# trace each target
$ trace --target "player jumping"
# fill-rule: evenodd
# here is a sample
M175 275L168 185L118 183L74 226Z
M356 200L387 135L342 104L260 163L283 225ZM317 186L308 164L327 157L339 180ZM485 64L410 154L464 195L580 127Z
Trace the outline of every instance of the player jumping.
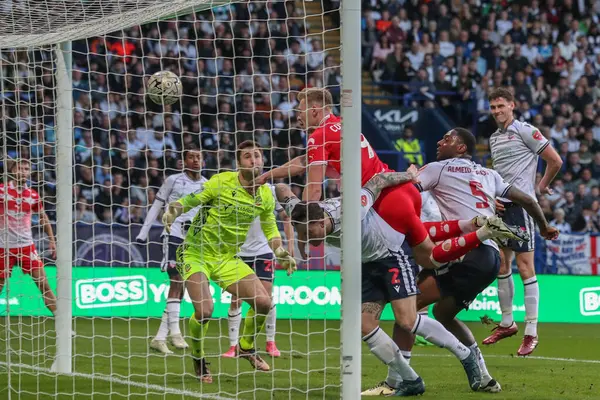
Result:
M307 155L297 157L280 167L275 168L257 178L257 184L263 183L270 179L278 179L307 173L307 185L303 193L303 201L318 201L321 197L323 179L327 176L335 179L341 172L341 121L332 112L332 97L328 89L310 88L298 93L298 124L309 132ZM462 254L466 249L455 241L449 241L447 249L436 248L428 235L420 220L422 200L418 191L413 185L407 184L385 189L374 205L375 211L396 231L405 235L413 251L416 262L423 267L435 268L457 258L456 254ZM364 136L361 134L361 185L365 184L376 174L391 170L381 161ZM463 236L467 247L471 249L479 246L480 240L475 231ZM454 227L450 237L456 237L462 233L459 227ZM306 259L305 246L300 246L300 254ZM403 208L397 205L403 203Z
M252 270L237 254L247 235L249 229L256 217L260 217L261 227L277 260L290 274L296 270L296 262L283 247L275 219L275 201L268 185L255 186L254 181L263 170L263 156L257 144L251 141L240 143L236 152L238 171L217 174L205 183L202 193L191 194L171 203L163 216L163 221L168 231L178 216L196 207L201 206L188 231L184 242L177 250L177 267L186 284L187 290L194 307L194 311L188 323L192 338L192 356L197 377L204 383L212 383L212 378L205 359L204 341L214 306L209 284L210 278L223 289L250 304L251 308L244 322L243 334L237 347L237 355L248 359L254 368L264 371L270 370L269 365L256 353L254 343L257 333L262 330L271 307L271 297Z
M51 224L43 208L43 203L38 193L27 185L31 175L31 164L29 160L20 159L15 161L10 169L9 182L0 184L0 292L2 292L6 279L10 277L14 265L19 265L24 274L30 274L32 278L42 295L44 303L52 315L56 315L56 298L50 286L41 260L34 245L32 234L32 213L40 214L40 223L48 237L50 254L52 258L56 258L56 243Z
M248 232L247 237L238 254L241 258L256 274L262 283L266 291L271 294L274 277L274 255L261 228L260 218L256 218ZM241 300L232 297L228 314L228 327L230 348L222 357L229 358L235 357L238 342L241 319ZM276 321L276 305L273 304L268 314L265 327L266 341L266 352L273 357L280 357L280 352L275 344ZM289 217L276 198L275 210L283 223L284 231L288 240L288 252L293 258L294 252L294 232ZM275 187L268 185L273 193Z
M379 327L379 317L386 303L390 301L397 323L406 331L420 334L440 347L445 347L459 358L469 378L470 386L476 390L479 386L480 377L476 354L465 347L436 321L424 316L417 316L414 296L417 292L415 277L415 272L403 250L404 236L391 228L371 207L383 188L408 181L405 173L386 173L376 176L369 181L363 190L362 201L362 256L363 294L362 327L363 339L375 355L383 362L395 370L402 378L395 393L403 396L424 393L424 385L422 381L401 354L392 340ZM291 213L300 241L308 237L312 244L317 245L325 238L334 246L340 247L341 208L340 198L329 199L319 203L300 203L287 186L280 183L277 187L277 195L280 201L285 202L286 210ZM514 237L512 233L496 231L490 223L479 229L474 225L474 221L453 221L467 231L479 230L480 234L490 237ZM443 226L438 223L431 223L429 227L444 232Z
M536 196L535 180L539 156L548 164L537 189L540 195L551 193L549 186L556 175L561 169L562 161L559 155L536 127L514 119L513 112L515 106L513 94L506 88L496 88L489 95L491 113L498 125L498 130L490 137L490 146L494 169L510 184L518 188L535 200ZM518 268L524 286L525 312L525 329L523 341L516 354L523 356L531 354L538 344L537 328L539 303L539 287L535 273L534 258L534 236L535 228L533 218L519 205L501 197L498 211L506 223L518 226L530 233L532 240L526 244L515 241L507 241L501 252L502 263L498 276L498 293L502 319L494 333L483 341L484 344L493 344L518 332L518 328L513 317L514 282L512 276L512 261L515 254Z
M468 130L457 128L447 133L438 143L438 162L431 163L422 168L418 177L420 189L431 193L438 204L442 216L445 220L460 218L476 218L480 217L495 218L495 196L505 196L521 205L533 215L540 226L542 234L548 238L554 238L558 233L555 229L549 226L536 202L519 190L505 183L497 172L482 167L470 160L475 147L475 138ZM465 324L455 318L462 309L467 308L477 295L494 281L500 266L499 249L494 241L486 241L480 246L472 250L459 261L434 271L422 271L419 277L419 289L421 293L417 295L417 308L424 307L435 303L433 311L435 317L466 346L478 355L482 378L480 390L498 393L501 389L500 384L492 378L488 371L483 357L471 332ZM413 338L401 332L395 334L401 350L410 354ZM389 389L394 380L389 381L390 376L394 376L390 367L387 380L377 387L381 389Z
M181 300L184 293L183 280L176 268L176 250L183 241L186 225L190 223L197 210L192 210L176 218L168 234L165 228L162 233L163 241L163 260L161 264L161 270L168 273L170 283L167 302L157 334L150 344L150 348L165 354L173 354L167 345L167 334L171 343L176 349L184 349L188 347L181 333L179 324ZM189 194L202 191L203 184L208 180L201 175L203 160L201 151L197 149L187 149L183 151L184 172L172 175L167 178L156 195L156 200L150 209L136 240L144 243L147 239L150 228L163 207Z

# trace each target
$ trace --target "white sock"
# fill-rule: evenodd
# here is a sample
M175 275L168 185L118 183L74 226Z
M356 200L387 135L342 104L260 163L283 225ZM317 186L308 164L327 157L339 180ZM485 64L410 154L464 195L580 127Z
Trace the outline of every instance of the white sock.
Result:
M394 388L398 388L401 382L402 382L402 378L399 373L389 366L388 367L388 374L385 381L388 385ZM400 352L406 361L410 364L411 356L411 351L407 351L401 350Z
M168 325L171 336L172 335L182 334L181 333L179 325L181 300L178 298L167 298L167 304L166 308L168 316Z
M410 351L401 350L401 353L405 360L410 364L412 355L412 352Z
M238 344L240 327L242 319L241 312L241 308L237 308L235 309L230 309L228 313L228 327L230 346L235 346Z
M505 275L499 275L497 280L498 284L498 296L501 310L502 314L502 319L500 323L501 326L506 327L511 326L514 320L513 317L513 309L514 287L514 283L512 273L509 273Z
M273 304L267 316L265 328L266 338L267 342L274 342L275 340L276 326L276 306L277 305Z
M158 331L154 339L160 341L165 341L169 332L168 319L168 314L166 308L164 312L161 319L161 323Z
M385 382L391 387L397 389L400 385L403 380L399 373L393 368L391 366L388 366L388 373Z
M401 354L399 348L389 336L381 329L377 327L370 333L363 338L363 340L368 346L372 353L381 361L389 367L394 369L402 378L404 380L412 381L417 379L418 376Z
M523 281L525 295L524 299L525 305L525 335L529 335L537 337L538 309L539 307L539 286L536 275Z
M454 336L450 332L446 330L442 324L435 320L428 317L417 314L416 322L411 332L421 336L430 342L440 347L446 348L462 361L470 355L470 350L465 346Z
M485 361L479 348L476 342L473 345L469 346L475 353L478 357L480 369L482 374L482 377L487 380L491 380L491 375L490 375L486 365Z

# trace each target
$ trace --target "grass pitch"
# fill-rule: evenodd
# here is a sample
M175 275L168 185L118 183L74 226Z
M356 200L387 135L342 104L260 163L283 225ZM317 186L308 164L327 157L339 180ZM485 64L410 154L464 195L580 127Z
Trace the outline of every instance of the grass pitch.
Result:
M214 378L214 384L202 385L194 378L191 361L182 351L168 357L148 351L149 335L155 335L159 320L101 319L76 319L73 353L74 375L58 376L50 371L55 351L53 321L42 318L10 318L0 322L0 399L189 399L200 398L217 400L234 399L340 399L339 321L279 320L277 343L282 353L282 358L268 360L274 371L267 373L253 372L246 360L222 359L217 356L228 348L226 321L212 321L206 347ZM413 365L426 382L427 391L422 399L600 399L600 325L542 324L539 329L540 344L533 356L526 359L514 357L521 340L520 334L490 347L482 347L490 373L502 384L503 392L496 394L470 392L461 364L446 350L433 347L416 347L413 351ZM386 369L363 345L362 388L370 387L385 378ZM470 326L479 342L488 334L488 328L473 322ZM258 347L264 349L264 335L257 340ZM391 323L383 323L385 330L391 333Z

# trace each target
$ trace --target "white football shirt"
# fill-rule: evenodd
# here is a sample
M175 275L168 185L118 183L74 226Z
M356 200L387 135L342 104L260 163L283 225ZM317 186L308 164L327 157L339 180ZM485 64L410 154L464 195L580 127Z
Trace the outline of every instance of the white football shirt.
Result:
M537 128L529 124L515 119L507 129L499 129L490 136L490 145L493 167L502 177L507 182L535 199L535 181L538 163L539 155L550 143L541 133Z
M436 222L442 220L441 214L438 206L433 196L428 192L422 192L421 195L422 199L421 216L421 221L426 222Z
M362 189L361 194L361 231L362 263L370 262L392 257L405 257L402 248L405 238L405 236L392 228L388 223L383 220L372 207L374 202L372 193L366 189ZM324 209L326 215L330 217L333 224L333 231L327 236L326 241L333 246L337 247L341 247L341 199L338 197L321 202L321 205Z
M196 193L203 190L203 186L207 179L201 176L199 180L194 180L185 173L179 173L170 176L166 179L156 195L156 200L160 201L165 204L165 209L172 202L176 201L185 196L191 193ZM175 220L171 226L171 230L170 235L179 238L184 239L185 234L183 225L187 222L190 222L196 215L200 207L197 207L181 215ZM163 230L163 235L166 234L166 230Z
M455 158L427 164L419 171L420 184L417 185L420 191L430 191L438 205L443 220L468 220L480 215L490 217L495 215L495 198L505 196L511 186L503 180L501 176L494 170L486 168L470 160L462 158ZM491 245L497 248L496 244L490 241Z
M254 257L266 254L272 254L272 250L270 247L262 229L260 221L260 217L257 217L250 226L246 239L238 254L241 257ZM270 188L273 194L275 201L275 213L278 214L284 210L281 204L277 201L277 197L275 193L275 189L273 185L267 184ZM288 238L288 240L293 240L293 238Z

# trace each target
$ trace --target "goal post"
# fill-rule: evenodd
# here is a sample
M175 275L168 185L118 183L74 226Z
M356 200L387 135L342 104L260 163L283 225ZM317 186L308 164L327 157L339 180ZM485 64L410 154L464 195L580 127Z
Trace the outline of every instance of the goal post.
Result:
M342 70L342 85L341 110L343 135L342 150L342 215L342 335L342 399L360 398L361 388L361 350L362 346L360 330L356 328L361 327L361 298L356 294L361 292L361 247L360 198L361 163L359 162L361 155L360 143L362 114L361 78L361 67L360 46L347 45L361 42L361 3L346 0L342 2L341 24L342 40L341 46ZM344 162L344 160L352 160L355 162Z
M56 257L57 275L57 295L56 334L57 339L55 369L59 373L72 373L72 323L73 313L72 306L73 302L72 283L73 253L72 241L73 235L73 169L74 165L73 154L73 126L72 53L72 46L70 41L65 41L55 47L57 108L56 109L56 151L57 155L56 170L56 209L57 251Z
M9 373L10 399L39 395L118 396L132 398L264 398L267 386L273 398L360 398L361 386L361 262L360 188L361 84L361 2L324 0L14 0L0 3L0 114L3 118L3 156L29 158L33 166L32 186L48 208L56 239L56 259L50 258L45 231L36 218L33 223L34 242L46 264L49 283L56 295L56 313L53 319L30 277L18 267L0 295L1 327L0 346L7 356L0 363ZM267 376L251 370L247 362L219 357L227 348L227 317L231 297L215 285L210 286L216 311L207 336L207 352L215 382L211 386L196 381L188 349L164 356L149 352L148 347L167 311L168 276L159 272L163 248L159 216L145 244L135 242L160 187L168 175L182 171L182 151L192 143L203 149L206 177L235 168L235 146L248 137L260 143L270 169L306 152L307 133L296 124L297 92L306 87L326 87L334 93L335 113L342 116L342 179L325 181L325 197L342 195L342 252L326 245L313 250L308 262L298 259L300 270L290 278L277 270L272 299L277 306L278 339L283 354L280 359L266 359L274 368ZM145 82L155 72L168 69L180 76L184 91L180 102L164 107L151 102L145 92ZM188 321L193 309L187 293L181 301L181 329L190 343ZM306 182L304 177L282 179L295 190ZM258 349L265 349L260 335Z

